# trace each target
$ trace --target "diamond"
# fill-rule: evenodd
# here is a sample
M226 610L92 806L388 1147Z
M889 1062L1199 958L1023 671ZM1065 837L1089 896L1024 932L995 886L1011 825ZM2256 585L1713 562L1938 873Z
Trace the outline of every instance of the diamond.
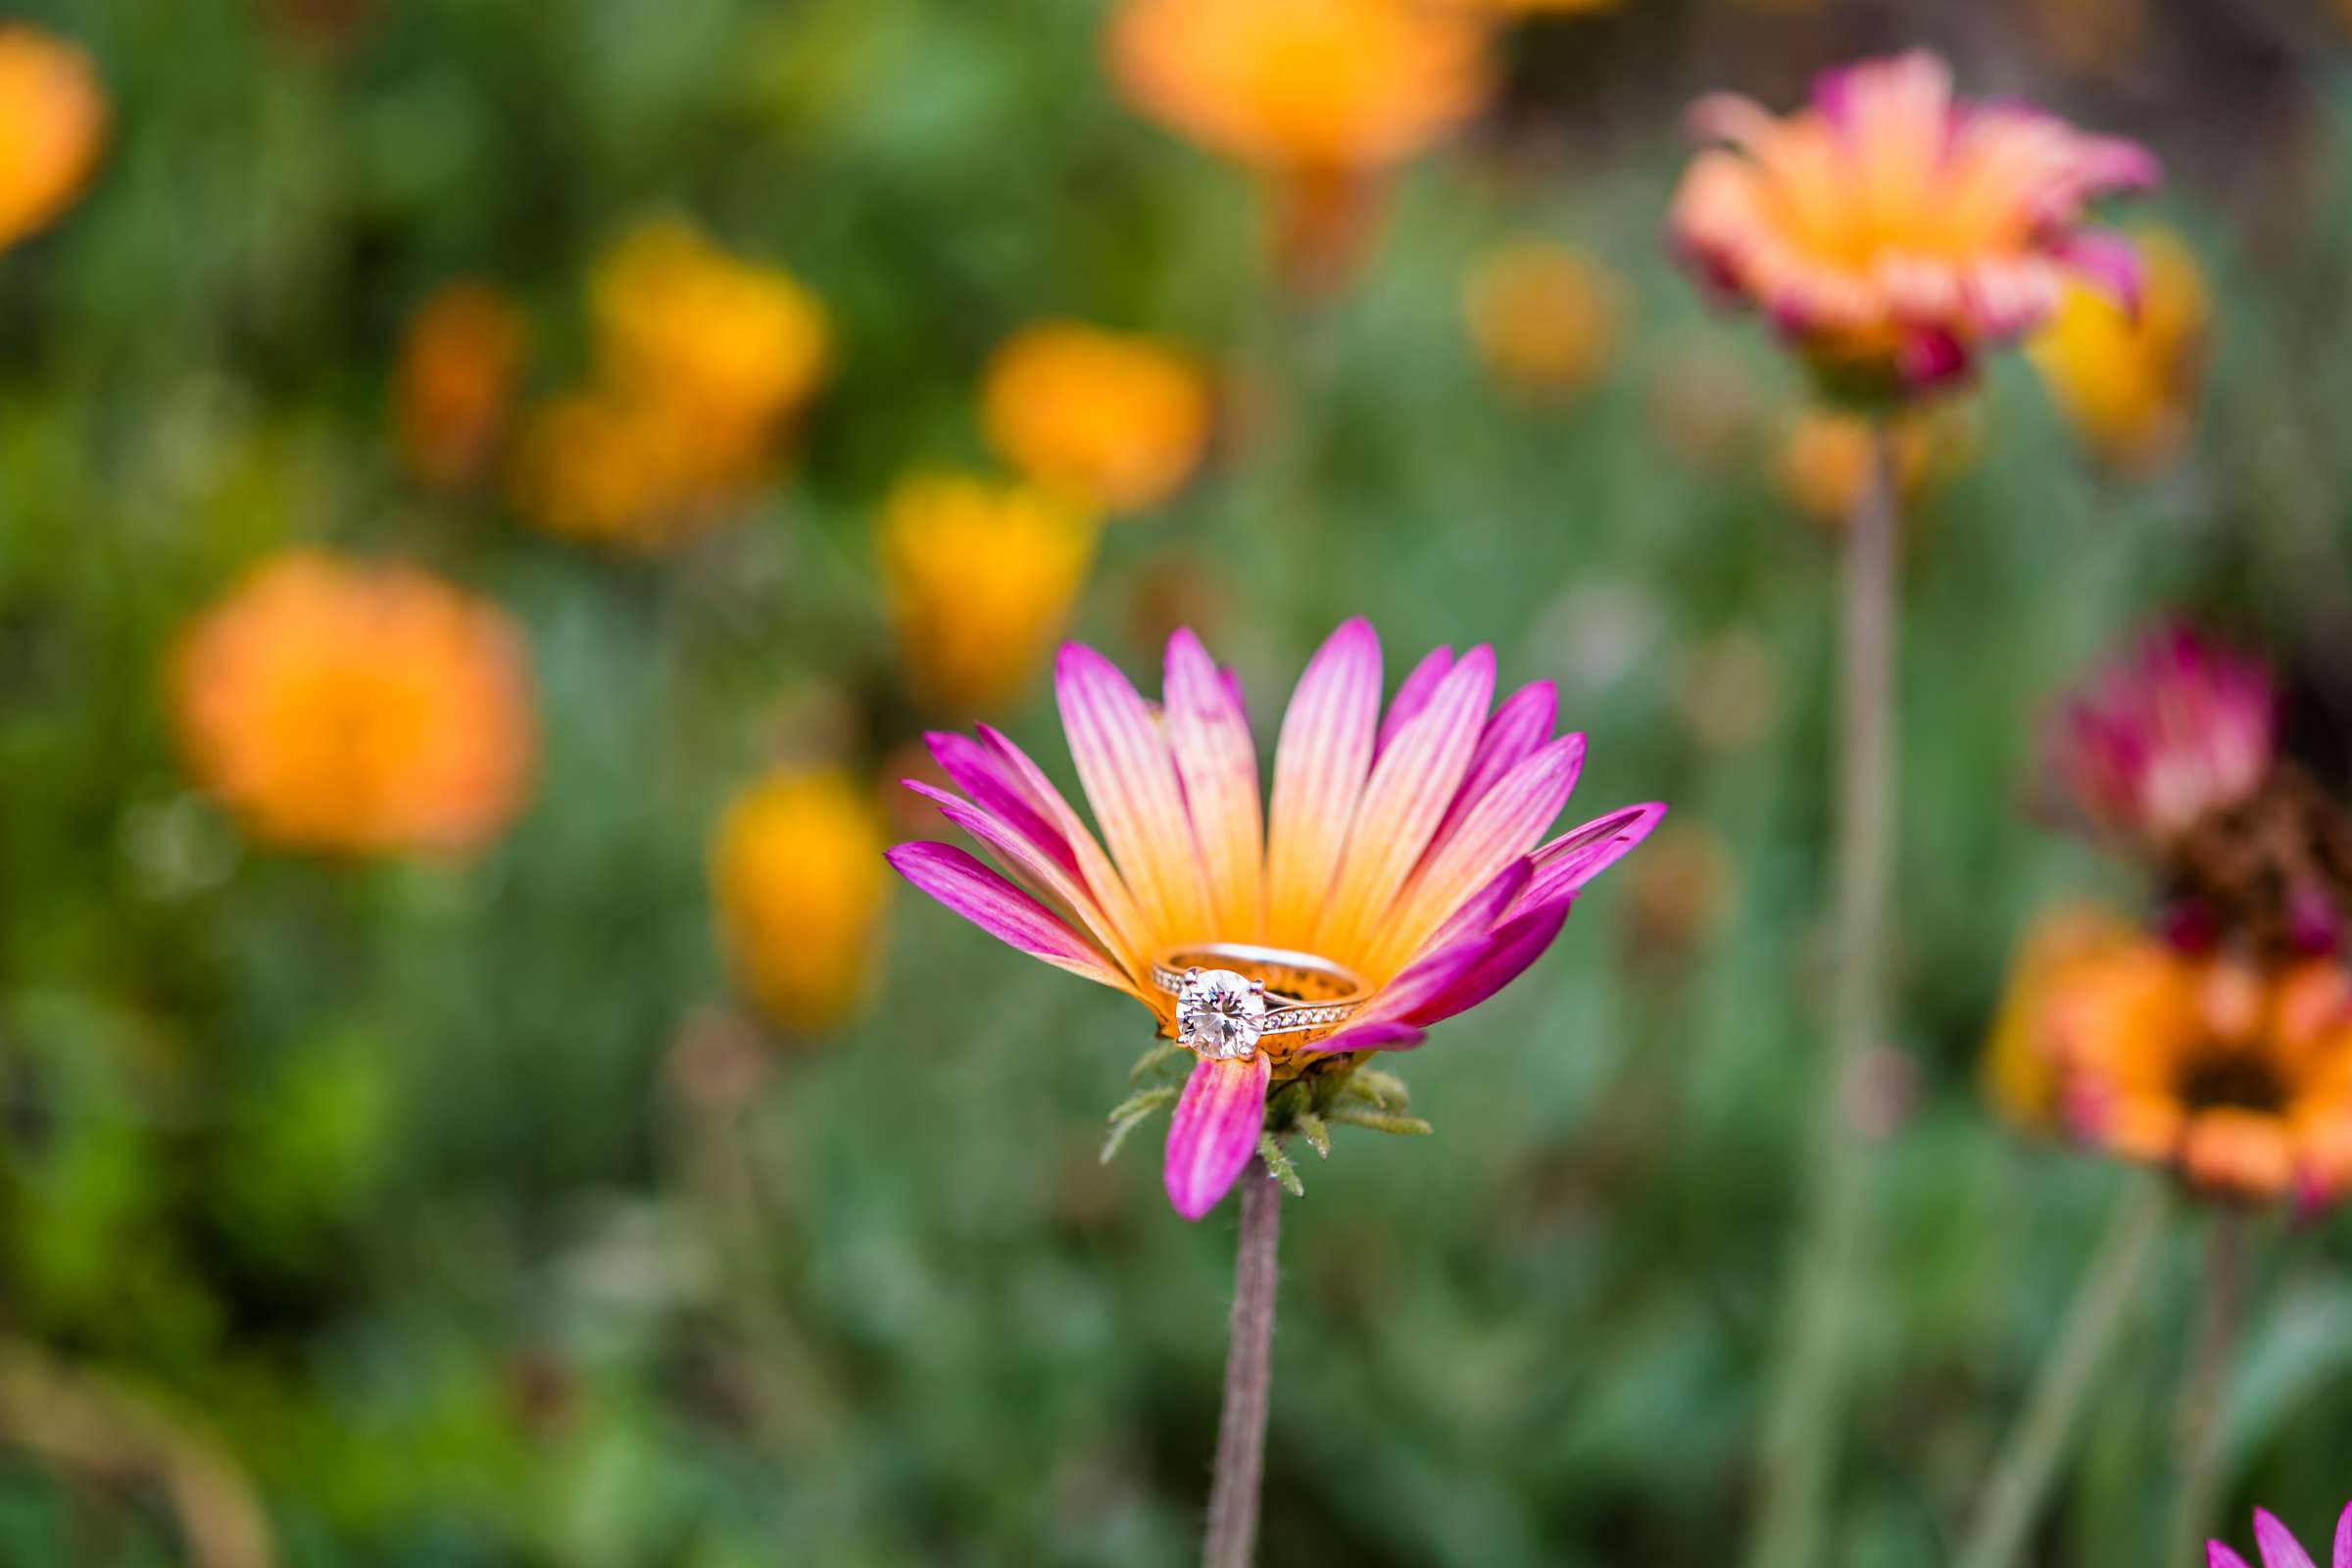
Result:
M1267 1004L1262 984L1228 969L1188 969L1177 1002L1178 1042L1208 1059L1240 1059L1254 1054Z

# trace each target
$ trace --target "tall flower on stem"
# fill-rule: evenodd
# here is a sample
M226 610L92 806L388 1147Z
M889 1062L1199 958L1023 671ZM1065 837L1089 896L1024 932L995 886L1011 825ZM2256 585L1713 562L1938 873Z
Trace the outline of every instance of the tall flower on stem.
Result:
M2132 142L2083 134L2039 110L1955 99L1948 70L1936 56L1918 52L1825 73L1804 109L1778 118L1746 98L1719 94L1694 105L1690 122L1709 145L1691 161L1674 199L1668 229L1674 246L1718 297L1766 315L1831 400L1850 403L1875 416L1873 469L1842 541L1845 554L1837 897L1838 932L1827 1093L1821 1093L1811 1223L1795 1284L1784 1376L1767 1432L1762 1514L1752 1558L1764 1568L1796 1568L1825 1556L1822 1528L1834 1467L1849 1293L1863 1262L1868 1199L1867 1144L1843 1114L1838 1091L1886 1032L1893 779L1894 540L1900 469L1888 414L1965 381L1985 350L2019 339L2049 316L2070 274L2092 280L2129 305L2137 290L2137 264L2127 243L2082 221L2091 197L2155 182L2156 161Z
M1485 57L1488 24L1473 8L1419 0L1125 0L1107 41L1112 74L1130 103L1171 129L1258 172L1268 188L1270 245L1279 270L1292 285L1308 291L1332 288L1349 277L1369 236L1380 175L1418 153L1478 111L1492 89Z
M1418 1047L1429 1027L1484 1002L1528 967L1555 939L1581 888L1648 834L1663 807L1627 807L1544 842L1582 768L1584 736L1553 734L1555 691L1539 681L1493 705L1496 666L1491 649L1436 650L1410 670L1383 713L1381 646L1371 626L1357 619L1341 626L1307 666L1283 720L1269 803L1261 808L1255 756L1239 684L1188 630L1168 642L1162 703L1150 704L1104 657L1081 645L1064 646L1056 666L1056 695L1077 771L1103 837L1100 842L1030 758L995 729L930 737L936 759L962 795L908 782L997 858L1011 880L953 845L913 842L888 854L901 874L949 907L1024 953L1136 998L1190 1068L1183 1088L1148 1092L1116 1112L1121 1132L1143 1113L1174 1101L1162 1176L1169 1202L1188 1220L1207 1214L1256 1156L1295 1183L1280 1141L1294 1132L1326 1153L1330 1121L1425 1131L1390 1113L1391 1082L1363 1068L1372 1054ZM1246 1185L1233 1349L1210 1521L1210 1564L1246 1564L1253 1530L1272 1318L1276 1198L1263 1179Z

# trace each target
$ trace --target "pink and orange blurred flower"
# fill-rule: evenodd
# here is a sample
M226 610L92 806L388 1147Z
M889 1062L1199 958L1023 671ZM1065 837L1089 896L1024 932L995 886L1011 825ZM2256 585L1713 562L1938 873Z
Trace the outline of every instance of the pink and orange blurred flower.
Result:
M2050 114L2017 103L1956 100L1947 67L1934 55L1919 51L1824 74L1808 107L1779 119L1743 96L1714 95L1693 106L1690 124L1711 145L1692 159L1675 198L1669 226L1675 247L1719 294L1765 314L1835 392L1872 402L1922 393L1966 377L1982 351L2029 334L2058 307L2065 281L2076 276L2133 309L2139 286L2139 261L2124 238L2084 223L2085 206L2102 193L2149 188L2160 176L2155 157L2132 141L2082 133Z
M1262 1138L1269 1093L1310 1073L1348 1072L1369 1053L1417 1047L1429 1026L1488 1000L1550 947L1582 887L1647 835L1665 809L1654 803L1618 809L1540 845L1573 789L1586 748L1582 734L1552 736L1556 692L1538 681L1491 709L1496 669L1491 649L1436 650L1412 668L1383 715L1381 644L1369 623L1353 619L1335 632L1305 669L1282 725L1269 805L1261 812L1256 757L1239 684L1187 630L1168 642L1163 703L1149 703L1104 657L1076 643L1063 647L1055 677L1064 729L1108 853L1033 760L996 730L931 736L935 755L963 797L909 781L1012 874L1010 882L964 850L934 842L900 845L888 858L911 883L1010 946L1144 1003L1164 1035L1179 1037L1176 1000L1153 982L1154 954L1204 943L1243 943L1312 955L1363 978L1367 1000L1338 1027L1267 1039L1235 1055L1200 1054L1173 1115L1163 1179L1172 1205L1188 1219L1203 1216L1240 1176Z
M85 52L28 24L0 22L0 251L49 224L72 202L89 176L105 137L109 114L107 100Z
M2281 1522L2267 1509L2254 1509L2254 1531L2264 1568L2315 1568L2314 1561ZM2332 1544L2331 1568L2352 1568L2352 1504L2347 1504L2339 1515ZM2209 1540L2207 1547L2208 1568L2248 1568L2244 1558L2223 1543Z
M2234 956L2194 956L2151 936L2076 957L2046 1004L2049 1046L2056 1067L2061 1119L2077 1138L2122 1158L2176 1167L2191 1187L2210 1196L2260 1200L2291 1196L2308 1208L2332 1201L2352 1186L2352 976L2326 959L2267 966Z
M2082 694L2062 707L2045 743L2048 770L2082 819L2099 833L2131 846L2162 853L2199 824L2250 799L2272 773L2276 758L2276 697L2269 674L2260 662L2234 654L2187 625L2169 625L2146 633L2128 655L2092 677Z

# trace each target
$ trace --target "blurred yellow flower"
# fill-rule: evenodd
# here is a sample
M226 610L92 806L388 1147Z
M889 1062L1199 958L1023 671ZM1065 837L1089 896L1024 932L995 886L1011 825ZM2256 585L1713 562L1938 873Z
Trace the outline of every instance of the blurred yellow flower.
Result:
M108 105L88 57L78 48L27 24L0 23L0 250L50 223L81 189L95 163L107 128Z
M996 710L1020 695L1061 629L1094 557L1099 529L1093 518L1063 499L1034 487L952 474L924 474L904 478L886 498L877 530L884 585L901 659L917 697L946 713L963 715Z
M826 314L815 298L784 271L740 261L681 220L663 219L645 222L622 237L597 265L590 291L600 383L608 389L677 407L710 445L714 473L731 462L754 466L780 424L808 401L829 367L831 333Z
M1125 0L1107 39L1112 74L1131 105L1180 134L1266 175L1272 184L1274 251L1287 279L1300 286L1328 286L1348 276L1367 235L1371 198L1366 176L1409 158L1478 112L1493 89L1486 57L1488 23L1472 9L1406 0Z
M2013 955L2003 997L1981 1061L1980 1076L1984 1093L1999 1113L2017 1127L2034 1132L2055 1131L2059 1122L2060 1070L2054 1034L2053 1001L2067 996L2082 976L2096 974L2109 959L2135 947L2144 938L2131 922L2103 906L2082 903L2060 905L2038 915L2023 934Z
M881 919L890 888L880 811L868 794L839 772L780 768L744 789L728 805L711 843L709 862L720 943L737 982L774 1025L792 1032L821 1031L846 1019L869 991L879 958Z
M1521 242L1494 249L1476 264L1463 288L1463 309L1472 343L1490 371L1506 386L1523 393L1571 397L1590 388L1603 375L1614 358L1623 307L1618 281L1600 265L1569 247L1544 242Z
M433 489L457 489L482 477L505 431L524 349L525 325L520 310L507 293L483 282L460 282L439 290L415 312L405 333L395 372L393 407L395 438L404 465L416 482Z
M1209 387L1197 364L1152 338L1111 332L1075 322L1051 321L1027 327L998 348L983 374L982 416L989 443L1009 463L1035 482L1113 514L1146 510L1170 496L1196 468L1207 438L1210 418Z
M757 483L778 436L813 395L830 363L830 328L821 306L786 273L739 261L683 221L664 219L642 224L621 238L598 264L590 288L595 375L590 385L560 397L533 415L516 454L512 477L514 500L528 520L554 533L635 549L659 550L684 543L726 517Z
M522 803L537 745L527 656L517 628L496 608L413 567L349 562L319 552L296 551L268 560L181 636L171 667L171 692L181 746L192 773L260 841L360 855L418 849L462 853L487 842Z
M2103 464L2127 475L2147 475L2168 466L2180 455L2190 429L2203 374L2209 311L2207 291L2193 256L2176 233L2150 228L2134 235L2145 268L2137 317L2080 284L2069 288L2054 319L2029 345L2029 358L2045 381L2077 435Z
M1824 528L1842 528L1852 516L1863 486L1869 482L1874 460L1872 422L1864 416L1813 405L1800 414L1789 426L1779 462L1778 478L1784 497ZM1898 485L1906 508L1934 483L1941 482L1965 465L1974 445L1965 423L1938 408L1923 413L1908 413L1891 417Z

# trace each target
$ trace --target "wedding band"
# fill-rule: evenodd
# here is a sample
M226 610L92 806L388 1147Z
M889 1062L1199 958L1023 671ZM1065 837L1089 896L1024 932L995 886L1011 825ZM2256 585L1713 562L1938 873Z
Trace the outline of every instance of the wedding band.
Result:
M1177 1042L1210 1059L1246 1059L1265 1036L1325 1030L1344 1022L1364 1001L1364 983L1352 970L1312 954L1244 943L1203 943L1166 950L1152 964L1152 978L1157 988L1177 998Z

